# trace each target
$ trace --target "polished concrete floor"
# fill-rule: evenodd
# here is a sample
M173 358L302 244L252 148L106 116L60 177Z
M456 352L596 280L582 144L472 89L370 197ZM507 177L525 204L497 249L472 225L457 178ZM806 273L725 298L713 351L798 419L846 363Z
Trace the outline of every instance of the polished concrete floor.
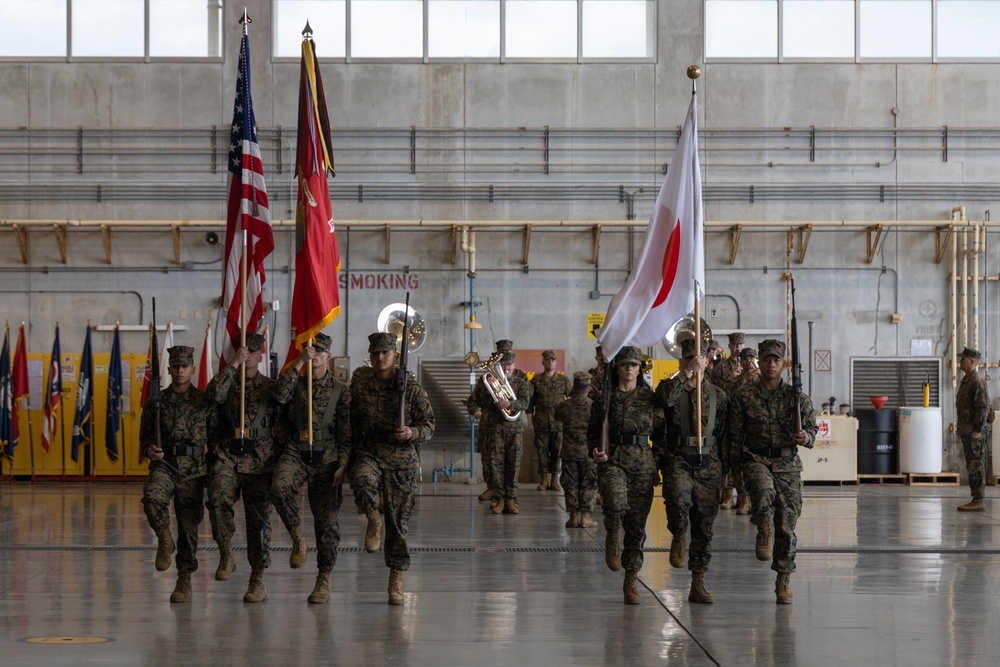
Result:
M169 603L176 573L154 571L155 540L142 514L140 484L4 484L0 485L0 665L441 665L836 665L995 665L1000 659L1000 500L992 488L985 513L963 514L954 508L968 499L965 487L806 487L792 606L774 604L774 572L753 557L753 531L746 518L725 510L716 523L715 556L706 582L716 599L713 605L688 604L689 572L668 566L669 542L662 503L653 502L639 607L622 605L622 573L608 571L603 562L603 529L566 529L560 494L523 489L520 516L493 515L474 496L483 488L454 483L423 484L411 528L412 567L404 576L405 605L386 605L386 569L381 556L361 550L364 522L348 497L340 519L344 539L331 582L330 604L308 605L314 577L314 550L308 568L289 570L290 539L274 517L273 564L266 577L269 600L259 605L241 602L249 572L244 549L237 554L239 568L228 583L213 580L217 557L207 520L202 527L202 567L194 576L193 602Z

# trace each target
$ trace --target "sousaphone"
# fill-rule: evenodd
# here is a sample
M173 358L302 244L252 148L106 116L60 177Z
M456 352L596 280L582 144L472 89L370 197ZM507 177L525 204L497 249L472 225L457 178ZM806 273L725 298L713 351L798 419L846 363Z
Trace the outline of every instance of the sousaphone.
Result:
M426 339L426 328L424 320L417 311L403 303L394 303L383 308L377 319L377 329L382 332L395 334L397 341L403 336L404 322L406 323L408 352L415 352L422 347Z
M667 331L662 340L663 345L670 355L677 359L682 359L681 345L684 340L693 340L696 335L694 313L692 312L679 320ZM712 338L712 332L705 319L700 319L700 337L706 348ZM702 347L697 345L696 349Z

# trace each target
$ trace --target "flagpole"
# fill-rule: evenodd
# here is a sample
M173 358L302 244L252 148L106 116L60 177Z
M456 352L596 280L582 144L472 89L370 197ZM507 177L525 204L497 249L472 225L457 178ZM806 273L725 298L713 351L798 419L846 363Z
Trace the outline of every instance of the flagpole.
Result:
M24 397L27 414L29 453L29 457L31 472L30 477L33 482L36 475L36 466L33 447L32 422L31 417L30 388L28 395ZM25 329L25 322L22 320L19 333L19 341L24 339L25 363L27 363L27 347Z
M58 364L59 382L60 391L59 392L59 402L58 406L59 412L59 421L61 440L62 477L64 482L66 477L66 449L65 426L65 416L62 387L62 363L61 359L57 359ZM57 321L56 326L56 339L59 340L59 324ZM61 353L61 344L60 346L60 355Z
M703 445L702 402L702 373L696 373L696 408L698 459L700 465L702 461ZM698 281L694 280L694 291L695 299L694 310L696 355L701 356L701 327L699 288ZM697 94L696 81L700 76L701 72L699 66L693 65L688 67L687 74L691 81L693 99Z
M246 292L248 235L242 205L239 215L242 232L242 241L240 273L240 349L244 348L246 344ZM246 433L245 424L246 366L245 360L241 365L239 437L241 441L241 447ZM251 21L248 16L246 6L240 21L244 37L248 37L248 26ZM244 135L249 122L249 111L243 128Z

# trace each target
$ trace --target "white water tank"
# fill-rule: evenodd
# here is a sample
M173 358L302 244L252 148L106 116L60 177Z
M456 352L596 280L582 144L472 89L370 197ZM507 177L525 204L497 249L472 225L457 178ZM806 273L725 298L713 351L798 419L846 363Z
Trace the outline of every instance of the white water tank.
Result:
M902 473L938 474L942 472L942 440L943 434L942 411L940 407L899 407L899 430L900 464Z

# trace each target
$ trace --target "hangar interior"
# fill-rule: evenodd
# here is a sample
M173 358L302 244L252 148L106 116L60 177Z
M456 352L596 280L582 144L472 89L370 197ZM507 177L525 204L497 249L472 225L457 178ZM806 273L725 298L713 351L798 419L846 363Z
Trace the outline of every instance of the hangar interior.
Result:
M996 639L969 632L975 621L996 612L992 514L956 518L960 487L807 489L796 605L808 614L773 614L764 573L745 575L747 524L720 519L720 570L737 601L722 619L686 605L662 553L650 555L642 613L622 619L613 585L596 613L608 629L598 647L575 573L609 584L586 550L600 545L602 529L589 542L563 538L557 500L541 492L533 511L493 533L472 498L478 464L470 459L469 423L457 402L469 389L468 352L488 353L496 339L514 339L520 366L530 369L542 349L557 349L565 373L594 366L593 326L631 270L693 92L685 69L696 63L700 160L704 190L706 284L702 315L722 343L727 332L745 330L750 344L787 335L790 277L794 278L806 391L817 407L866 409L870 395L888 395L890 409L920 404L924 383L941 413L942 470L966 474L955 430L956 353L966 346L981 349L990 391L997 395L998 266L990 210L1000 191L1000 131L995 120L998 2L846 0L656 0L312 2L248 0L253 100L276 245L266 264L266 319L280 365L288 341L294 276L295 153L301 11L350 11L349 19L311 19L321 58L337 170L330 187L341 257L341 314L327 330L344 370L360 366L379 313L407 293L426 324L427 340L412 359L422 383L437 393L438 435L422 455L423 491L414 541L430 555L441 539L459 550L416 579L437 612L462 599L473 609L474 633L457 617L447 639L421 630L416 596L401 618L367 607L353 633L383 633L378 645L349 639L350 655L378 662L465 664L485 656L499 662L605 664L683 660L692 664L816 664L842 654L858 664L975 664L997 650ZM26 324L27 348L40 370L59 326L64 354L79 354L90 322L95 355L108 354L116 321L134 378L146 355L153 297L159 324L172 323L176 343L201 349L208 324L220 351L219 301L229 173L226 168L243 5L210 1L203 50L177 56L159 28L183 29L165 17L163 0L143 1L138 32L100 23L114 3L49 2L62 16L22 54L0 45L0 319ZM119 642L125 660L157 661L158 650L178 660L197 631L199 613L167 613L163 581L151 581L134 561L154 538L143 528L137 488L99 489L111 501L75 503L84 485L26 495L17 482L3 490L6 638L26 660L35 649L22 641L43 595L75 599L78 632L49 627L38 634L110 634L112 629L83 617L138 589L155 608L135 631L166 621L175 631L153 631L155 649ZM492 4L510 24L494 52L434 35L433 13L450 4L471 15ZM223 663L261 664L281 658L255 642L266 620L246 615L242 653L201 646ZM593 50L587 31L617 11L632 18L617 50ZM45 547L34 513L62 515L55 568L29 560ZM57 583L105 576L118 567L127 573L107 598ZM15 473L61 464L41 454L37 437L16 453ZM573 47L527 47L514 38L538 23ZM516 553L537 538L547 551L492 567L478 560L485 553ZM369 42L363 18L400 12ZM411 16L423 17L421 39L393 31ZM349 548L342 561L359 583L367 567ZM343 583L343 601L364 603L365 584ZM669 543L660 506L651 548ZM44 657L50 664L81 660L65 646ZM117 613L106 618L116 634L137 616ZM124 56L101 50L132 33ZM122 525L103 537L90 531L101 520ZM561 574L542 583L528 574L548 568ZM655 361L671 359L659 344L645 350ZM40 404L41 377L32 387L33 413ZM316 615L316 647L328 639ZM536 621L522 627L525 603Z

